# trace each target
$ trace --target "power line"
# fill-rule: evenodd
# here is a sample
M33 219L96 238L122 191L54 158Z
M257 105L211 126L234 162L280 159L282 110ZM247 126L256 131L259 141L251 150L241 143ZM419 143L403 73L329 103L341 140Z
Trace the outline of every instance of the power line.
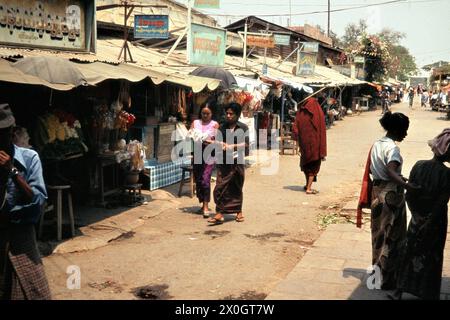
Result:
M390 1L373 4L369 4L357 6L335 9L334 9L329 12L339 12L353 10L362 9L377 6L389 5L394 4L400 4L425 3L441 1L447 1L445 0L419 0L415 1L401 0L394 0ZM300 16L307 15L328 13L328 10L319 10L321 11L316 11L297 13L289 14L291 13L269 14L253 14L251 15L262 17L270 17L291 16L289 15L296 16ZM220 14L208 13L208 15L219 17L225 16L232 17L241 17L248 16L248 14Z

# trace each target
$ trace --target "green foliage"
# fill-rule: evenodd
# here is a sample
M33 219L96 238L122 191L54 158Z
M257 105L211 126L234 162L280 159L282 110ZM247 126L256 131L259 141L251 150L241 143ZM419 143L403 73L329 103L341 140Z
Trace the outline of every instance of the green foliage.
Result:
M387 46L387 44L378 37L373 35L371 36L364 36L361 41L360 47L355 51L356 55L363 55L366 61L365 65L366 79L368 81L375 81L382 82L388 74L388 70L390 58L390 55Z
M360 45L360 41L362 37L366 34L368 26L366 22L366 21L361 19L357 24L353 23L350 24L346 27L344 37L343 35L341 42L342 46L346 51L350 53L352 51L357 49Z
M382 81L388 77L397 78L402 81L406 81L410 75L416 74L417 68L414 57L410 53L408 49L398 43L405 38L406 34L386 28L377 34L367 35L367 24L364 20L360 20L357 24L353 23L349 24L346 28L344 36L342 37L341 44L347 53L351 55L363 55L366 59L365 69L367 81Z

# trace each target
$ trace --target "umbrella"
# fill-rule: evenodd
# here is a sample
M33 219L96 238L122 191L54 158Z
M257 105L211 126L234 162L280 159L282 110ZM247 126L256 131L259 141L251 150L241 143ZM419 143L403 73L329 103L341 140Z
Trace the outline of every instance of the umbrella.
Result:
M35 57L26 57L13 64L13 67L23 72L24 74L31 75L44 80L52 84L69 84L74 86L87 85L86 79L76 66L75 64L65 59L55 57L37 56Z
M232 73L222 68L218 67L199 67L189 74L202 77L217 79L222 81L220 87L223 89L230 89L233 85L237 85L237 82L235 78Z

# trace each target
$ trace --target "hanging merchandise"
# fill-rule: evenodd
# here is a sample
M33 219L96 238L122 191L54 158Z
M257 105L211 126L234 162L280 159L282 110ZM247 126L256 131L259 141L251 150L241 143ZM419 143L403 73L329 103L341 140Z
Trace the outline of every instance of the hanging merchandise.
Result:
M119 99L112 103L110 109L104 104L94 107L94 114L92 120L92 125L93 143L97 153L103 153L109 151L114 151L119 149L119 141L125 137L128 130L137 118L132 114L122 110L120 101Z

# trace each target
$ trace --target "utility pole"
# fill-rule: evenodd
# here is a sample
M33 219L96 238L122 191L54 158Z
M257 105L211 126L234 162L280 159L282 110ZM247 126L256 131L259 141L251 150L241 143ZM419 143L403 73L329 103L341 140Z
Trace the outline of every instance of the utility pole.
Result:
M327 36L330 37L330 29L331 7L331 0L328 0L328 21Z
M291 0L289 0L289 16L288 27L290 27L292 23L292 11Z

